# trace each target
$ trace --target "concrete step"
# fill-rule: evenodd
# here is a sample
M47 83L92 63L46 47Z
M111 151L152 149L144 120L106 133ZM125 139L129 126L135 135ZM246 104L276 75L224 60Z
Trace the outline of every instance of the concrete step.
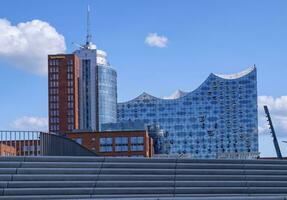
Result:
M91 195L94 197L90 199L93 200L113 200L117 199L126 200L137 200L141 199L148 200L286 200L287 198L286 196L269 196L263 195L265 196L258 195L250 196L240 195L229 196L233 194L231 194L227 196L222 196L213 197L215 196L209 197L203 197L199 196L193 197L151 197L148 195L141 195L143 196L135 195L129 195L129 197L125 196L117 195Z
M263 175L265 176L259 175L212 175L206 174L204 175L176 175L176 176L175 180L184 181L211 181L215 180L222 181L228 181L232 180L237 181L279 181L287 181L287 176L283 175Z
M95 181L12 181L8 182L0 182L0 186L2 186L2 185L6 188L56 188L71 188L80 187L78 188L85 187L83 188L95 187L95 186L97 182Z
M171 187L144 187L146 188L138 187L130 187L108 188L104 187L102 188L96 187L94 190L94 194L104 195L119 194L172 194L174 193L175 195L180 194L188 194L189 196L198 195L196 194L202 195L206 194L210 195L214 195L214 196L222 194L244 194L248 193L255 194L286 194L287 192L287 187L175 187L177 188Z
M265 182L272 181L287 181L287 176L275 175L267 175L263 176L259 175L249 175L245 176L239 175L189 175L146 175L136 174L130 175L120 174L122 175L116 174L112 174L114 175L108 174L15 174L13 175L0 175L0 181L60 181L94 181L98 180L103 181L129 181L127 180L134 181L175 181L173 180L180 181L267 181Z
M21 164L21 168L99 168L102 166L102 162L82 162L84 163L78 162L41 162L24 162Z
M0 172L1 176L3 173L4 175L7 174L15 174L17 170L17 168L0 168Z
M87 157L0 157L0 199L24 199L53 199L63 197L62 199L105 198L135 198L140 199L155 198L160 199L164 197L174 199L178 198L209 197L224 197L222 196L244 197L252 195L263 196L271 195L276 196L281 195L285 198L287 191L287 162L279 160L196 160L192 159L132 158L109 158Z
M73 188L4 188L3 193L4 196L8 196L25 195L89 195L94 193L94 189L91 187L86 188L84 187L78 188L80 187L77 187Z
M248 182L244 181L174 181L122 181L97 181L96 186L97 187L175 187L173 186L180 187L287 187L287 183L284 181L272 181L268 182L264 181L252 181Z
M38 157L34 156L28 157L23 156L21 157L6 157L2 156L4 157L0 157L0 162L6 161L13 162L24 162L22 161L29 162L104 162L106 163L111 162L115 162L120 163L118 162L129 163L209 163L207 164L215 163L228 164L226 163L233 164L268 164L285 165L287 164L287 160L262 159L256 160L258 159L252 160L236 160L228 159L224 160L216 159L192 159L182 158L178 159L174 158L136 158L106 157L108 158L100 157L87 157L61 156L48 156Z
M284 181L268 181L270 182L262 181L252 181L248 182L244 181L175 181L177 182L171 181L14 181L10 182L0 182L0 187L3 188L52 188L56 187L59 188L64 187L62 188L79 187L105 187L109 188L114 187L175 187L173 186L180 187L287 187L287 183Z
M58 168L101 168L99 167L106 168L119 168L152 169L231 169L250 170L254 169L259 170L287 170L287 165L277 164L233 164L211 163L207 164L201 163L160 163L134 163L112 162L100 162L97 160L94 162L57 162L53 161L49 162L44 161L42 162L0 162L0 169L3 168Z
M227 195L209 196L196 195L192 197L191 196L187 197L182 196L180 197L178 196L176 197L168 195L163 195L159 196L153 195L155 196L141 194L143 195L136 195L130 194L132 195L92 195L92 200L113 200L117 199L124 200L136 200L140 199L149 200L286 200L287 198L286 194L284 195L281 194L277 195L270 195L266 194L263 196L259 194L249 195L229 194Z
M95 199L90 195L15 195L13 196L0 196L0 200L38 200L55 199L60 200L65 199L69 199L69 200L73 199L76 200L83 199L87 199L91 200L92 198ZM98 199L97 197L94 198ZM113 198L115 198L114 196ZM105 197L104 199L106 199Z
M17 168L21 167L21 162L10 162L6 161L8 162L0 162L0 169L3 168Z
M39 174L32 174L26 175L28 174L23 175L17 174L15 175L13 175L13 181L95 181L98 179L98 175L96 174L74 174L45 174L47 175ZM0 178L1 180L1 175Z
M170 187L117 187L113 188L99 187L94 188L90 187L77 187L73 188L4 188L2 195L6 196L29 195L89 195L93 194L98 195L121 195L134 194L138 195L143 194L153 194L161 195L159 194L169 195L173 194L178 195L182 194L191 196L196 195L202 195L207 194L216 196L222 194L244 194L248 193L255 194L285 194L287 193L287 187L195 187L197 188L189 187L176 187L178 188Z
M99 169L87 168L18 168L17 173L18 174L97 174L101 171Z
M122 200L172 200L228 200L281 200L286 200L287 196L276 195L268 196L257 195L251 196L240 195L229 196L233 194L231 194L227 196L209 197L203 197L199 196L193 197L173 197L169 195L159 197L155 197L150 195L127 195L129 196L121 195L68 195L52 195L46 196L40 195L18 196L12 196L0 197L0 199L11 200L33 200L38 199L36 200L47 199L62 199L77 200L81 199L98 200L113 200L117 199Z

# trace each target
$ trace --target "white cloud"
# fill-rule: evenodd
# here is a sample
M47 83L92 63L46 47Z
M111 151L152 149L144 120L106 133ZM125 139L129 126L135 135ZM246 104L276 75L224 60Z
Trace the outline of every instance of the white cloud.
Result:
M34 20L22 23L20 23L15 26L11 24L8 20L4 19L0 19L0 59L10 64L15 67L22 69L35 74L47 74L47 54L65 53L66 48L64 36L58 33L55 28L50 25L46 22L39 20Z
M261 152L260 156L267 156L276 157L276 153L274 147L267 120L263 107L264 105L268 105L269 110L272 120L276 133L281 151L284 157L287 155L287 145L281 141L287 141L287 96L283 96L276 98L269 96L258 96L258 118L259 142L259 151Z
M147 37L145 39L145 43L152 47L157 47L162 48L166 47L168 42L168 38L164 36L160 36L156 34L158 33L149 33Z
M43 117L37 117L25 116L18 119L17 119L10 124L10 127L15 130L30 130L47 131L48 129L48 119Z
M260 96L258 97L259 117L258 116L259 124L259 133L261 134L265 134L269 132L269 128L267 122L267 121L264 110L263 111L263 106L266 105L268 106L269 110L275 130L277 134L279 137L284 136L282 137L287 137L287 96L283 96L276 98L275 98L271 96Z

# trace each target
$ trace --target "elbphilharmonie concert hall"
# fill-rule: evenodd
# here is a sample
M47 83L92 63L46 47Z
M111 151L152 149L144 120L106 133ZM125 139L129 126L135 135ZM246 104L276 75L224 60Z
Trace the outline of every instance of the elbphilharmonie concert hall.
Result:
M171 98L166 99L160 98L144 93L132 100L126 102L118 103L117 110L117 116L118 122L131 121L141 121L148 125L156 125L165 132L165 135L156 142L162 146L156 153L171 154L189 154L195 158L215 158L224 153L258 153L258 134L257 99L257 76L255 67L251 67L246 70L236 74L226 75L210 74L206 80L195 90L187 93L179 91Z

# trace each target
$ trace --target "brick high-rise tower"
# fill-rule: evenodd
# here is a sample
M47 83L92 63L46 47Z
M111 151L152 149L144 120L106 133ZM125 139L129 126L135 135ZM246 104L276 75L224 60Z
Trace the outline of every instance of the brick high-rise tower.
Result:
M75 129L79 129L79 99L78 95L79 91L79 60L77 56L73 54L59 54L55 55L48 55L48 85L49 107L49 132L61 133Z

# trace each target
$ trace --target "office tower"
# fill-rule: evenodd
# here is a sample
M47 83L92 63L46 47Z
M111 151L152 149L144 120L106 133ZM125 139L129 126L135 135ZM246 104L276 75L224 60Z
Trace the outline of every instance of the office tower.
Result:
M79 129L78 106L78 98L79 66L79 61L76 55L72 54L60 54L56 55L48 55L48 79L49 113L49 132L61 133L75 129Z
M117 117L119 122L141 120L148 125L157 125L167 133L166 140L169 148L163 153L172 154L189 154L195 158L216 158L225 153L258 154L258 148L257 96L257 81L256 68L252 67L240 73L229 75L220 75L212 74L194 91L187 93L179 92L171 98L167 99L158 98L145 93L132 100L118 104L118 113Z
M102 123L109 123L116 122L117 96L117 76L116 72L109 64L107 60L107 54L103 51L96 48L96 45L92 43L92 37L89 26L90 22L89 10L88 8L87 21L87 29L86 44L81 46L81 44L79 49L74 52L79 58L80 62L80 129L84 130L88 130L99 131Z

